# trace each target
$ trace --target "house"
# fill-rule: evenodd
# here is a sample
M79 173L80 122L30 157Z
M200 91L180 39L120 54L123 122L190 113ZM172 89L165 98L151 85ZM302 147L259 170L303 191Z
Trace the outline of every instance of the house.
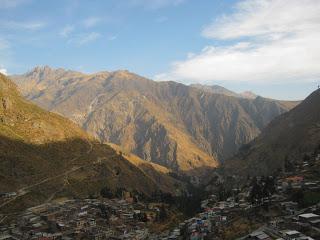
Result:
M274 219L269 222L270 226L272 226L274 228L280 227L278 226L281 225L285 222L283 219L279 218L280 219Z
M307 223L311 223L311 221L316 222L318 220L320 220L320 216L316 214L312 213L305 213L307 214L302 214L298 216L300 221Z
M4 193L0 193L0 197L4 197L9 198L18 196L17 195L17 193L15 192L6 192Z
M289 240L294 240L298 238L304 236L301 233L295 230L283 230L285 231L281 231L281 233L284 239Z
M96 225L96 220L94 218L90 218L89 220L89 224L91 227L95 227Z
M249 234L248 239L259 240L271 240L272 238L268 235L262 231L257 231L259 232L256 232Z
M288 182L301 182L305 179L304 178L303 176L289 176L291 177L287 177L286 180Z
M298 204L299 203L290 201L288 202L283 202L280 204L282 208L286 213L294 215L292 214L296 214L295 213L298 208Z

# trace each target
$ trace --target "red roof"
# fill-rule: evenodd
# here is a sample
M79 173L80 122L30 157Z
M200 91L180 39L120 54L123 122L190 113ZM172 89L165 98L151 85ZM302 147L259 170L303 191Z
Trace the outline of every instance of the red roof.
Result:
M296 182L300 182L304 180L303 176L290 176L292 177L287 177L286 180L289 181Z

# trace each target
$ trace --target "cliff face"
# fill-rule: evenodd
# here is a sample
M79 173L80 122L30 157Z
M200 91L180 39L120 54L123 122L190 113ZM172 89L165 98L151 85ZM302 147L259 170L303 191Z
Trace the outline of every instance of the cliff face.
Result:
M237 151L241 145L248 142L258 135L263 127L272 119L293 107L296 103L282 102L261 98L251 99L214 93L205 89L193 86L187 86L173 82L155 82L126 71L104 72L89 75L61 69L55 70L48 67L39 67L26 74L13 77L24 95L29 99L51 111L59 113L80 124L83 128L97 137L102 141L117 144L137 155L142 159L163 165L172 169L190 172L196 169L202 169L214 167Z
M236 156L226 161L225 167L227 171L253 175L270 174L279 169L283 169L286 161L293 162L298 161L302 161L305 154L310 155L320 146L320 89L314 92L300 104L288 112L278 117L271 122L254 141L251 142L241 149Z

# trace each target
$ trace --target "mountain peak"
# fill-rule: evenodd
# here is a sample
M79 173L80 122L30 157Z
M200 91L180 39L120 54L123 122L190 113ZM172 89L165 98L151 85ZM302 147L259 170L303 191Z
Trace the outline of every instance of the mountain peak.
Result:
M251 91L245 91L241 93L240 92L240 96L245 97L243 98L254 99L259 96L257 95Z
M45 72L52 71L53 69L47 65L43 65L45 66L37 66L33 68L30 72L39 72L37 73L41 72Z
M136 74L131 72L127 70L123 70L121 69L119 70L114 71L113 70L112 75L116 77L128 79L132 79L137 77L141 77L137 75Z

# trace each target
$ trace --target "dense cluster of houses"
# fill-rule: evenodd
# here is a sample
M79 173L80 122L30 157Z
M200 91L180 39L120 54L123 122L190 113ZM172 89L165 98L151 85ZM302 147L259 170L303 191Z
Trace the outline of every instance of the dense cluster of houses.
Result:
M225 226L242 211L246 211L250 205L247 201L243 200L241 204L235 202L234 198L230 198L225 201L217 201L217 195L212 195L207 199L202 201L201 204L202 211L194 217L184 221L185 222L180 223L178 227L173 230L169 232L164 233L156 238L155 239L167 240L180 239L200 240L207 239L217 239L217 234L221 227Z
M309 208L304 210L308 213L304 213L297 215L280 217L269 222L269 224L264 226L258 230L251 233L247 236L242 239L251 240L297 240L314 240L319 239L320 235L320 215L316 214L310 211L315 211L320 212L320 204ZM308 233L312 235L313 236L308 236Z
M240 189L233 189L233 195L224 201L218 201L217 195L212 195L201 203L202 212L195 217L185 221L172 231L164 233L160 237L154 239L189 239L193 240L214 239L219 239L221 229L226 229L233 220L240 216L245 216L257 212L266 204L271 207L274 206L279 209L279 215L282 216L269 222L266 227L252 233L241 239L271 240L275 239L282 240L305 240L320 239L320 204L304 209L299 208L299 203L288 199L290 192L299 190L316 192L320 192L320 182L316 177L308 178L304 177L310 170L313 171L314 167L320 165L320 153L315 158L314 163L317 165L312 165L307 161L297 164L291 172L287 172L273 180L274 184L275 192L267 197L263 197L260 202L253 202L250 199L250 192L253 186L247 186ZM302 232L312 232L314 236L319 236L319 238L311 238ZM262 179L258 176L257 181Z
M307 161L295 165L294 169L283 176L278 178L276 182L277 194L275 195L278 200L278 206L280 206L281 211L280 215L261 228L241 239L266 240L271 240L275 239L280 240L305 240L320 239L320 202L316 203L316 204L306 208L299 207L299 203L288 199L288 193L292 192L311 192L320 194L320 183L317 177L309 173L313 170L319 171L320 153L315 157L313 166ZM311 176L311 178L305 177L306 176Z
M91 239L95 240L106 239L147 239L150 234L148 228L148 224L157 220L160 209L156 204L148 204L129 202L125 200L117 199L105 200L88 199L84 200L68 200L58 204L49 203L34 207L27 210L22 214L18 216L17 221L9 225L0 227L0 240L21 239L52 240Z
M279 212L278 216L267 223L257 230L240 239L267 240L305 240L320 239L320 203L302 210L298 202L289 198L291 192L300 190L320 193L320 181L313 177L309 178L308 172L315 169L314 165L310 166L308 160L296 166L292 172L288 172L274 179L270 177L273 187L275 191L267 196L263 196L258 200L251 197L253 185L247 184L240 188L232 189L232 195L223 201L214 194L201 202L202 211L195 216L182 222L173 229L154 234L150 229L151 224L158 221L161 215L161 209L167 209L165 205L137 202L127 197L122 199L99 199L69 200L58 203L48 203L28 209L16 218L18 220L8 225L0 225L0 240L20 239L49 240L90 239L96 240L105 239L120 239L181 240L185 239L191 240L219 239L222 229L226 229L236 218L257 212L266 205L277 208ZM9 199L15 197L17 193L1 193L0 197ZM267 183L259 176L256 180L262 187ZM316 166L320 167L320 153L315 157Z

